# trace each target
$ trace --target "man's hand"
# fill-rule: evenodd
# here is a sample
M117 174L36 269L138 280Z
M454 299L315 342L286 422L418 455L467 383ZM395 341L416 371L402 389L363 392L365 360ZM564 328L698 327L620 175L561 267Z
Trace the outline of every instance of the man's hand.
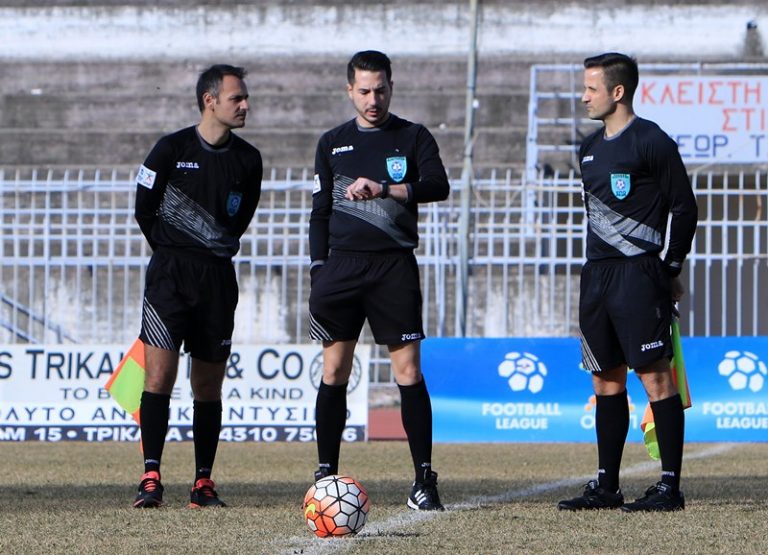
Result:
M379 197L382 191L382 185L367 178L360 177L346 188L345 197L349 200L370 200Z
M685 289L683 284L679 277L671 278L671 283L670 287L672 300L675 304L676 303L681 300L681 299L685 293Z

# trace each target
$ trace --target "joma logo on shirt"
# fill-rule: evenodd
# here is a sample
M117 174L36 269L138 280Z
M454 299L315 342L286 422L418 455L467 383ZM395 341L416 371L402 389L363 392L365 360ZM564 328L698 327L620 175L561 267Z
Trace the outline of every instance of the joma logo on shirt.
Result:
M354 146L352 145L348 145L346 146L342 146L333 148L331 152L332 155L335 155L341 153L349 152L354 150Z
M199 169L199 164L196 162L187 162L177 161L176 169L177 168L178 169L182 168L189 169Z

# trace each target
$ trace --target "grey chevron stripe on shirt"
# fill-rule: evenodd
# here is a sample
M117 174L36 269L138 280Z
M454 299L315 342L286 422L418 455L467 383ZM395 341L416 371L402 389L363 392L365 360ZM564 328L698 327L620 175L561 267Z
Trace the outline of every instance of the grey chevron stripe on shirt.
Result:
M346 188L355 181L347 176L335 175L333 191L333 209L363 220L385 232L401 246L406 248L413 247L413 240L407 236L395 222L397 217L413 217L402 205L393 199L374 199L370 201L352 201L345 198Z
M159 213L164 220L180 231L193 238L219 256L230 256L233 248L237 250L237 240L233 237L220 225L216 221L214 217L193 200L186 196L178 189L169 184L165 192Z
M641 240L650 244L662 246L662 238L659 232L648 226L625 216L613 210L592 194L586 192L589 220L593 231L604 241L618 250L626 256L635 256L647 251L628 241L627 237Z

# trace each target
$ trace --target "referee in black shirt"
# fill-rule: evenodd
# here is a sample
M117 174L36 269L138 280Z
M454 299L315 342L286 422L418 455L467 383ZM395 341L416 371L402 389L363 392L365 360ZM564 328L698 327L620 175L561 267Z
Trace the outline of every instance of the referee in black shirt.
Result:
M259 151L230 131L244 126L249 107L244 68L216 64L203 72L198 79L196 94L201 115L199 124L161 138L150 153L138 172L135 217L153 252L147 269L140 339L145 343L146 363L145 383L140 406L140 422L144 456L144 469L134 507L141 508L162 506L163 487L160 481L160 463L168 427L170 398L177 374L181 343L192 359L190 380L193 393L193 427L196 468L190 503L192 507L225 506L214 489L211 472L217 448L222 418L221 389L230 352L238 290L232 258L240 248L239 239L249 225L260 197L262 173L262 161Z
M685 503L679 486L684 442L684 416L682 402L673 382L669 363L672 353L670 330L673 306L684 293L679 276L694 235L697 221L696 200L675 142L655 124L634 115L632 99L640 78L635 60L623 54L608 53L585 59L583 100L590 118L604 122L604 126L584 140L579 155L587 217L587 261L582 270L579 315L584 367L591 372L596 401L596 428L598 452L598 477L588 483L582 496L559 502L560 510L620 508L626 512L683 510ZM628 367L633 368L644 386L654 415L662 465L661 480L634 502L625 504L619 485L619 468L629 426L629 413L626 386ZM671 213L669 240L663 260L659 257L664 248L668 217Z
M401 394L402 419L414 465L415 479L406 505L414 510L443 510L437 490L437 473L431 469L432 435L432 414L429 394L420 369L420 340L424 338L421 313L422 300L418 267L413 252L418 245L418 204L444 200L449 195L449 184L434 138L424 126L406 121L388 112L393 89L390 60L382 52L366 51L355 53L347 66L347 91L358 116L326 133L320 138L316 153L313 204L310 221L311 289L309 304L311 338L323 341L323 375L316 402L316 427L319 467L315 478L337 473L341 439L346 419L346 388L351 371L355 347L366 318L377 344L388 345L392 370Z

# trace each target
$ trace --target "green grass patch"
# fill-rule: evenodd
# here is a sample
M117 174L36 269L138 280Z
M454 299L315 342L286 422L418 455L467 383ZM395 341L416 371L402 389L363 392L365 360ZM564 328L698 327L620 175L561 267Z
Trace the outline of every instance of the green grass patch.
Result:
M137 444L9 443L1 444L3 494L0 500L0 553L91 553L132 554L148 552L165 553L299 554L320 553L371 554L427 553L476 554L495 553L658 553L693 554L720 553L768 553L768 486L768 444L687 445L682 479L688 509L674 514L625 514L618 511L569 513L556 510L557 500L578 494L584 481L596 471L596 447L586 444L437 444L433 453L441 497L449 510L444 513L413 513L404 506L413 475L406 442L375 442L342 445L341 472L357 477L368 490L372 507L365 530L356 537L330 540L316 539L304 525L300 505L316 465L315 444L221 444L213 476L221 496L231 507L218 510L186 509L194 472L192 444L167 444L163 464L166 507L156 510L137 510L130 508L142 468ZM625 451L622 488L628 500L641 495L658 477L658 465L648 460L642 446L630 443Z

